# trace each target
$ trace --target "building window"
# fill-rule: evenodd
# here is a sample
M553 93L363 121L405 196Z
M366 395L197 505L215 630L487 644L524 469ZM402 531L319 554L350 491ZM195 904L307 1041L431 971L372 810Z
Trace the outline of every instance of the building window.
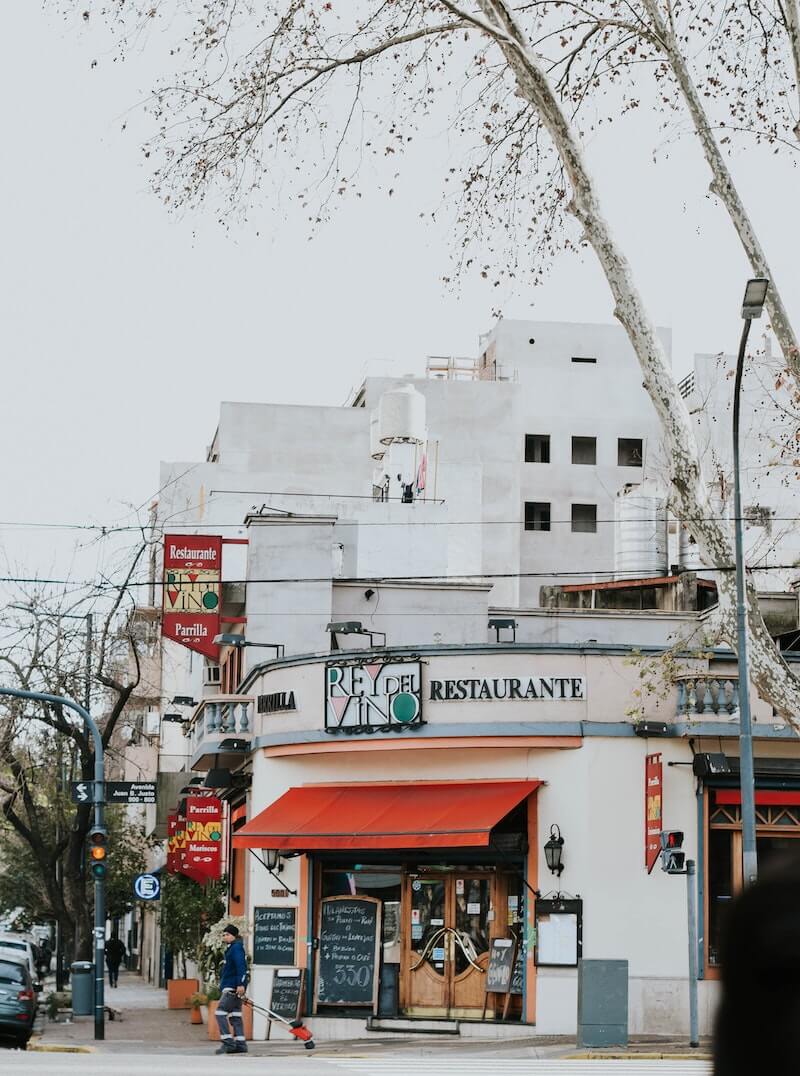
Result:
M625 467L642 467L643 463L643 444L642 439L630 438L618 438L618 466Z
M542 463L550 463L550 435L525 435L525 462Z
M572 437L572 464L596 465L596 438L592 437Z
M549 502L525 502L525 518L524 525L526 530L545 531L549 531L551 523L550 513L551 507Z
M594 357L583 356L572 356L570 361L574 364L596 364L598 360Z
M597 506L594 504L573 504L572 509L571 528L573 532L583 532L592 533L597 531Z

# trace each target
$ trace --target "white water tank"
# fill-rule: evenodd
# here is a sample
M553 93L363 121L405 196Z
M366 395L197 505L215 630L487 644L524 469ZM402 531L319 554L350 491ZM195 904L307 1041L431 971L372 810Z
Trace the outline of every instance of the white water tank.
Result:
M370 454L372 459L378 461L382 460L385 453L385 446L381 443L379 435L379 416L377 411L373 411L370 418Z
M622 578L634 578L667 575L668 565L667 499L664 490L654 482L646 481L634 486L627 486L618 492L615 501L614 524L615 528L614 561L615 576Z
M410 384L405 384L397 388L385 392L380 398L378 406L378 438L381 444L386 445L393 443L409 443L420 444L424 442L426 437L426 398Z

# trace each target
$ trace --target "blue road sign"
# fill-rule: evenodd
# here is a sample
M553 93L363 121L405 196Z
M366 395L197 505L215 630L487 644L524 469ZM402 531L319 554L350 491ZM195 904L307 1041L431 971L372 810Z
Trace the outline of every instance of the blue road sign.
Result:
M149 873L143 873L136 877L134 881L134 888L135 894L140 900L150 901L159 899L161 886L159 876Z

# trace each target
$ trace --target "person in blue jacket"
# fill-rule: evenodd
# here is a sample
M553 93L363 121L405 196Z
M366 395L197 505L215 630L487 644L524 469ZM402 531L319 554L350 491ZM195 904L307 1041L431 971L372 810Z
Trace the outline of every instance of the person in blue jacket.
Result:
M235 925L229 924L223 930L223 940L227 946L220 982L221 995L216 1011L216 1017L220 1030L221 1044L216 1054L243 1053L247 1052L242 1013L242 1002L249 979L246 958L242 941L239 937L239 930Z

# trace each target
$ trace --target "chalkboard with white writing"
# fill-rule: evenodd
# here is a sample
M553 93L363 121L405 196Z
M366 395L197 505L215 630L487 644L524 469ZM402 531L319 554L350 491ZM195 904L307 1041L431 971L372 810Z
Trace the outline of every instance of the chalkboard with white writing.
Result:
M280 968L274 973L269 1008L272 1012L290 1021L298 1018L300 1014L303 982L304 978L302 970L298 968Z
M524 977L524 962L525 956L522 950L518 948L516 955L510 984L509 993L513 995L522 995L523 991Z
M292 907L262 907L254 907L253 964L260 965L293 965L295 961L295 923L296 909Z
M505 994L509 992L512 980L515 952L515 941L510 938L499 938L492 940L486 976L485 986L486 992Z
M378 989L378 977L381 934L381 902L378 898L342 896L326 898L321 901L319 944L317 959L317 1005L369 1006L376 1012Z

